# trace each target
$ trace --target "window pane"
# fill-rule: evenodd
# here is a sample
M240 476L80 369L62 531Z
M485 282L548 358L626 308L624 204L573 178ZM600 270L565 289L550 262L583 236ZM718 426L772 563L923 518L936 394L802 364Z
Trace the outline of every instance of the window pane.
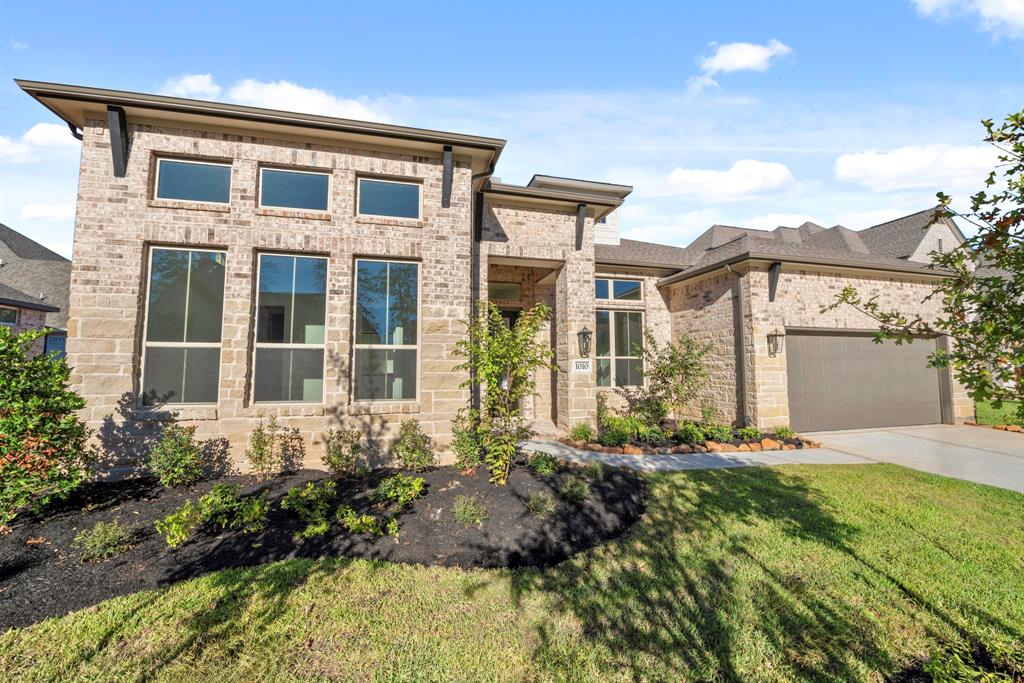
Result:
M294 257L260 254L257 335L257 341L263 343L289 343L292 337L291 326L292 320L291 311L292 295L295 261Z
M614 312L615 340L615 356L640 356L642 346L642 320L640 312Z
M355 349L355 397L356 401L373 400L407 400L416 398L416 350Z
M220 348L183 348L147 347L145 375L143 379L143 402L148 405L184 403L217 403L218 391Z
M611 360L606 358L599 358L596 362L597 373L596 378L597 386L602 387L611 386Z
M595 298L604 300L609 298L609 281L604 279L597 279L595 282Z
M389 269L388 284L388 322L386 343L397 345L416 345L418 281L418 265L413 263L403 263L393 262L388 264Z
M317 210L325 211L328 207L328 194L329 178L328 174L298 172L270 169L263 169L261 173L261 193L260 202L261 206Z
M638 359L616 359L615 364L615 382L616 386L638 386L643 384L642 367L642 360Z
M327 260L322 258L296 257L295 262L294 320L291 343L322 344L324 340L327 269Z
M419 218L419 196L420 188L418 184L392 182L367 179L359 179L359 213L365 215L376 215L409 218Z
M231 166L219 165L159 159L158 185L156 191L157 198L164 199L229 203L230 193Z
M356 331L356 344L384 344L387 322L387 289L388 267L387 262L369 261L357 261L357 274Z
M641 300L641 284L639 281L619 280L613 280L614 299L619 300L628 300L637 301Z
M0 308L0 323L13 325L17 323L18 315L17 309L11 308Z
M518 301L521 297L521 287L519 283L496 282L490 282L488 285L488 298L492 300L503 300Z
M597 311L596 316L596 347L595 355L599 357L605 357L610 355L610 336L609 315L609 311Z
M256 348L254 399L258 402L294 401L303 402L321 402L323 398L323 349L294 349Z
M205 342L218 343L221 339L225 269L225 254L218 252L194 251L190 255L191 267L188 304L185 342Z
M185 340L185 312L190 252L181 250L154 249L152 253L152 262L150 278L150 288L147 317L147 341L181 342Z

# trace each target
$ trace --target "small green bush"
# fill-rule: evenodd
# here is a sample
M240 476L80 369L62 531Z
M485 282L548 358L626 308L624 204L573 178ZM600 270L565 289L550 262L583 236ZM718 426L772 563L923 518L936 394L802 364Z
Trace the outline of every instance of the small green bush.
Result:
M779 426L772 429L773 433L778 437L782 439L793 439L797 437L797 433L792 429L788 426Z
M385 526L385 532L390 536L397 538L399 537L399 528L398 521L396 516L391 516L388 520Z
M737 431L738 436L741 440L748 441L760 441L763 435L760 429L752 426L739 428Z
M262 421L250 436L249 445L245 452L245 456L249 461L260 482L283 472L291 472L297 470L305 456L305 448L301 434L297 428L289 429L278 424L276 418L272 416L265 426Z
M453 508L454 518L466 527L475 525L481 528L488 515L485 506L474 496L458 496L455 501Z
M240 486L236 484L215 484L209 493L203 496L195 503L191 500L162 520L158 520L155 524L157 531L165 536L166 542L173 548L185 542L199 526L205 523L213 523L221 529L241 529L246 532L257 531L265 527L269 504L262 495L241 497Z
M343 427L336 429L330 429L325 436L325 453L321 459L335 478L358 476L366 469L365 451L362 441L362 431L356 427Z
M667 435L661 428L650 426L644 428L637 437L640 441L648 443L659 443L665 440Z
M336 518L341 525L351 534L373 534L379 536L383 535L385 531L377 518L369 514L359 515L349 506L344 506L337 511ZM389 520L388 525L388 530L391 531L391 523ZM397 536L397 523L395 529Z
M594 437L594 433L590 424L586 423L580 423L571 428L569 433L569 437L574 440L577 441L591 442Z
M557 471L558 465L558 461L556 457L550 454L542 452L534 452L529 455L528 464L531 469L538 474L544 476L551 476Z
M171 424L164 429L159 440L150 450L148 461L148 467L157 477L162 485L168 487L187 486L198 482L203 476L205 465L203 452L195 438L195 428Z
M462 470L473 469L480 466L484 463L484 455L482 427L478 410L462 408L458 411L452 422L452 438L451 447L455 455L455 465Z
M582 467L582 471L584 475L595 481L602 481L606 477L607 469L603 462L596 461L589 462Z
M721 443L730 442L733 437L732 427L715 423L709 423L701 425L704 440L707 440Z
M336 484L330 480L317 483L308 482L304 488L296 487L289 489L281 503L282 509L293 511L308 526L297 534L301 538L309 538L326 534L329 528L328 510L336 495Z
M563 497L570 502L579 503L585 500L590 495L590 485L586 478L579 475L572 475L563 481L560 491Z
M91 561L107 559L130 549L133 544L133 532L115 520L114 522L99 522L87 531L83 531L74 537L73 544L78 550L82 561Z
M557 507L557 502L553 495L545 491L540 491L530 495L525 504L528 511L534 516L540 518L545 518L551 514Z
M419 421L415 419L408 419L401 423L398 439L393 448L393 453L400 461L404 469L418 472L422 472L436 464L436 457L433 451L431 438L423 432Z
M397 474L382 481L378 486L374 494L374 498L379 501L393 501L401 508L409 504L423 494L425 486L425 480L420 477L414 477Z
M693 422L685 422L678 430L675 436L680 442L688 444L696 444L704 441L704 433L701 427L697 424Z

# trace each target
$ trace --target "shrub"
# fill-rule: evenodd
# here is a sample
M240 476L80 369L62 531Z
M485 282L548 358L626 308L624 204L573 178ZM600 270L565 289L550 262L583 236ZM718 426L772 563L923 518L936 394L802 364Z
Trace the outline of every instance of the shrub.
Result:
M680 442L688 444L695 444L704 441L704 432L700 426L693 422L685 422L676 433L676 437Z
M741 440L748 441L759 441L762 437L761 429L751 426L739 428L737 431L738 436Z
M373 534L379 536L383 535L384 530L376 517L367 514L359 515L349 506L344 506L337 511L336 518L345 530L353 534ZM391 521L389 521L388 526L389 532L391 529ZM395 526L395 535L397 535L397 523Z
M188 427L172 424L164 429L159 440L150 450L148 461L148 467L157 477L162 485L170 487L193 485L202 478L205 466L205 456L195 438L195 427Z
M9 327L0 325L0 530L9 525L19 513L25 510L37 513L52 500L65 498L87 478L89 470L89 452L86 447L89 431L74 412L85 405L84 399L67 387L69 370L64 360L47 355L33 355L33 343L46 332L37 330L14 335Z
M788 426L779 426L773 428L773 433L778 437L784 439L793 439L797 437L797 433Z
M643 355L645 384L641 389L642 398L640 402L649 418L649 423L658 427L670 408L677 420L686 406L692 403L698 388L707 376L706 357L711 348L711 344L701 343L686 335L660 345L649 330L644 329Z
M318 484L313 482L308 482L304 488L294 487L288 490L281 504L282 509L293 511L307 526L297 534L301 538L309 538L326 534L329 528L328 510L336 494L336 484L332 481L323 481Z
M398 439L393 448L393 453L400 461L404 469L421 472L436 464L436 457L433 451L431 438L423 432L418 419L408 419L401 423Z
M705 440L724 443L732 440L733 436L732 428L725 425L714 423L709 423L701 425L702 432Z
M600 442L603 446L616 447L625 445L631 439L631 433L625 425L615 422L611 422L611 420L616 420L619 418L610 418L610 422L601 435Z
M592 461L583 466L582 471L584 475L595 481L600 481L604 479L606 475L606 468L603 462L597 461Z
M480 415L478 410L462 408L458 411L452 422L452 449L455 454L455 463L458 468L463 470L475 468L483 464L484 460Z
M530 495L525 504L528 511L534 516L540 518L544 518L550 515L557 507L557 501L551 494L545 491L540 491Z
M588 481L583 477L579 475L573 475L563 480L560 491L565 499L575 503L579 503L585 500L590 494L590 486Z
M215 484L209 493L199 498L198 502L188 501L181 507L162 520L158 520L155 525L158 532L164 535L168 545L175 547L187 541L196 528L205 523L213 523L221 529L241 529L246 532L257 531L265 527L269 504L263 496L241 496L239 484Z
M510 414L494 414L483 421L482 440L486 461L491 474L490 481L497 485L504 485L507 481L521 442L528 438L532 432L519 414L515 412Z
M534 452L529 455L528 464L531 469L538 474L544 476L550 476L556 473L558 466L558 461L556 457L550 454L541 452Z
M487 518L487 511L483 504L474 496L458 496L455 501L453 508L454 518L466 527L474 525L482 527L483 523Z
M398 521L396 516L391 516L386 523L384 531L385 531L387 535L397 538L399 537L399 528Z
M645 428L638 434L638 440L649 443L658 443L664 441L666 438L666 433L658 427L650 426Z
M335 478L357 476L366 468L365 451L362 441L362 431L356 427L343 427L338 429L330 429L325 436L325 453L321 459Z
M374 494L374 498L380 501L394 501L400 507L406 506L423 494L425 486L425 480L420 477L409 477L401 474L397 474L382 481L377 488Z
M599 430L606 429L608 418L612 416L607 404L607 395L599 391L596 398L596 409L597 425Z
M245 456L249 461L260 482L282 472L291 472L296 470L304 459L305 449L301 434L297 428L289 429L278 424L276 418L272 416L266 425L262 421L250 436L249 445L245 452Z
M587 423L580 423L571 428L569 435L570 438L576 441L591 442L594 437L593 428Z
M99 522L87 531L83 531L74 537L73 544L78 550L83 562L107 559L130 549L133 544L133 532L115 520L114 522Z

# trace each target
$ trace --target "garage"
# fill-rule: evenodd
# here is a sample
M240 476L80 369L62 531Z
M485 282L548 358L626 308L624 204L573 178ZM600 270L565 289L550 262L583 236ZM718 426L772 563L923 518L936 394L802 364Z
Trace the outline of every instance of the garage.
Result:
M940 372L927 366L927 356L936 349L936 339L919 339L910 344L897 345L892 342L875 344L871 333L807 332L786 330L787 377L791 426L798 431L818 431L943 423Z

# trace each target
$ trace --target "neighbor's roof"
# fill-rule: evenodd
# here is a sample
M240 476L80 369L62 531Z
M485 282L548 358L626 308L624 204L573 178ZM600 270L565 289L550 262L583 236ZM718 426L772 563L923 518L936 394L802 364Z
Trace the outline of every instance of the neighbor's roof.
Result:
M0 257L4 262L0 269L0 283L4 284L32 302L41 303L52 309L46 317L46 325L56 329L67 329L70 287L71 261L4 224L0 224Z
M49 312L54 312L59 310L55 307L47 304L35 297L31 296L0 282L0 304L22 308L31 309Z

